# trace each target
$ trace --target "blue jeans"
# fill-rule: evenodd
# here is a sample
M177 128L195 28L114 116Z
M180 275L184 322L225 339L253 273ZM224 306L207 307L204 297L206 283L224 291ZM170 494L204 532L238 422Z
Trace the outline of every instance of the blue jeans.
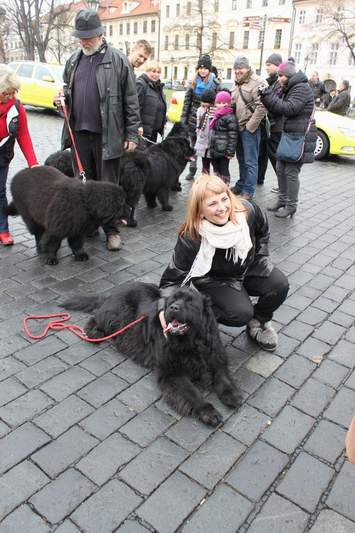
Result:
M2 212L8 205L6 194L6 185L9 167L9 165L4 167L0 167L0 232L7 232L9 228L8 227L8 220L7 216Z
M238 145L237 146L237 156L239 167L239 174L240 178L236 185L240 192L244 192L253 196L255 192L258 174L258 162L260 138L260 131L259 127L254 133L249 132L246 128L240 132Z

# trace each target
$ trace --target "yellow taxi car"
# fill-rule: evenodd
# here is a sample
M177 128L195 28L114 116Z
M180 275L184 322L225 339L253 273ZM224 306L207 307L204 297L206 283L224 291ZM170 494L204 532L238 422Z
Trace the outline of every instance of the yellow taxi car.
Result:
M21 81L21 88L19 94L19 100L24 104L51 109L55 109L53 102L54 97L63 86L63 82L62 78L64 67L63 65L53 65L45 63L26 61L17 61L8 64L8 67L15 71Z
M318 160L324 159L327 155L355 155L355 120L332 113L327 111L317 110L315 114L315 119L317 131L317 141L315 151L315 159ZM167 114L167 118L172 122L178 122L181 116L185 94L185 92L177 91L172 94Z

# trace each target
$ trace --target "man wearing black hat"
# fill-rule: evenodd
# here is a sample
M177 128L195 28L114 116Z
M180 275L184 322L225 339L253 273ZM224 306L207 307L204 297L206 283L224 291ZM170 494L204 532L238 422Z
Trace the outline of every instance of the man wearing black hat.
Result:
M79 38L80 48L66 62L63 78L64 84L64 94L79 155L88 179L105 180L117 183L119 175L119 161L125 150L134 150L138 142L138 130L140 123L138 98L134 78L126 56L119 51L108 46L103 36L104 30L99 17L95 11L88 9L82 9L76 14L74 37ZM107 239L107 248L111 251L120 250L121 242L118 226L114 224L103 226ZM62 137L62 149L71 145L66 125L64 125Z

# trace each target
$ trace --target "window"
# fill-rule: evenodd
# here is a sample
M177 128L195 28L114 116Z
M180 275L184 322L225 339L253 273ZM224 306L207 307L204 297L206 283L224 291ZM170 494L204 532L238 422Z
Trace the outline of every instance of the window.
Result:
M155 48L153 47L152 46L151 51L150 59L154 59L155 57Z
M232 10L237 10L237 0L232 0Z
M190 36L191 35L187 34L185 36L185 49L188 50L190 45Z
M134 30L133 28L134 34L136 34L138 33L138 22L134 22Z
M186 7L186 15L191 15L191 1L188 1Z
M17 75L20 76L28 78L30 78L32 77L33 67L32 65L26 64L21 64L17 72Z
M214 31L212 35L212 39L211 46L212 50L215 50L217 47L217 33L215 32Z
M164 79L167 79L168 75L168 67L166 66L164 66Z
M147 33L147 20L144 20L143 23L143 33Z
M179 17L180 15L180 4L178 4L180 3L176 4L176 16Z
M275 34L274 49L280 49L281 47L282 29L276 29Z
M157 21L153 20L151 22L151 33L155 33L156 29L156 22Z
M217 12L219 11L219 0L214 0L214 11Z
M170 7L168 4L166 7L166 18L169 18L170 14Z
M229 49L234 49L235 37L235 32L230 32L229 37Z
M130 23L126 23L126 34L129 35L130 33Z
M259 32L258 43L258 48L261 49L263 44L264 38L264 30L260 30Z
M196 47L199 51L202 50L202 37L201 33L198 33L196 36Z
M175 80L177 79L178 75L178 67L176 66L174 66L174 74L173 76Z
M109 36L112 36L113 34L113 26L111 25L109 25Z
M279 0L279 5L285 5L286 1L287 0Z
M231 68L227 68L227 79L232 79L232 70Z
M301 55L302 45L301 43L297 43L295 46L295 60L296 64L299 64L301 61Z
M55 81L48 69L42 66L37 66L36 68L35 75L35 79L44 81L43 78L44 76L51 79L53 82ZM49 79L45 80L48 81L49 81Z
M323 14L321 9L317 9L316 12L316 17L315 21L316 23L320 23L322 22Z
M305 19L306 11L304 10L300 10L299 13L299 24L303 24L305 23Z
M267 7L268 5L268 0L262 0L262 5L263 7Z
M188 66L185 66L184 69L184 80L187 80L188 76Z
M247 30L248 31L244 31L243 36L243 44L242 48L245 49L247 49L249 44L249 31Z
M337 43L332 43L330 49L330 53L329 64L332 65L336 65L337 61L337 57L339 46L339 44Z
M179 49L179 35L175 35L174 45L174 49L177 50Z
M318 44L313 43L311 47L310 60L310 64L315 64L317 63L318 49Z
M119 27L119 35L123 35L123 24L120 24Z
M168 35L165 36L164 49L167 50L168 50L169 46L169 39Z
M351 66L355 66L355 45L352 49L352 53L350 50L349 52L348 65Z
M248 9L252 8L252 0L247 0L246 3L246 8L248 8Z

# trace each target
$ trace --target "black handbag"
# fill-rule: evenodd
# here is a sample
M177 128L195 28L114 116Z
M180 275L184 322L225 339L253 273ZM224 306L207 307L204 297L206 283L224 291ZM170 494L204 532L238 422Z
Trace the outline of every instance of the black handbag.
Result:
M315 107L314 107L308 123L308 126L304 135L298 134L282 132L280 140L275 155L277 160L284 162L288 162L292 163L299 162L302 158L304 151L305 143L305 139L307 135L312 124L315 110Z

